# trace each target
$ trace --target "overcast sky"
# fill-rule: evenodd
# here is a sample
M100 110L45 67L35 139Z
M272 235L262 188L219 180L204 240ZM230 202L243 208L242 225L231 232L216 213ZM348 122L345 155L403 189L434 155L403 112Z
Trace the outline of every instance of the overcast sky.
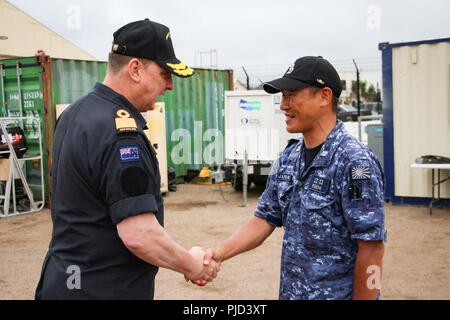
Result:
M209 55L204 52L202 62L197 51L217 50L218 68L235 68L237 78L242 78L241 66L245 66L250 74L252 83L269 80L282 74L298 57L306 55L321 55L330 60L340 71L353 70L351 59L355 57L362 70L362 77L374 83L381 78L379 42L399 42L450 37L450 0L324 0L320 1L288 0L221 0L187 0L183 1L167 0L107 0L8 0L56 32L73 42L101 60L105 60L111 46L113 32L126 23L146 18L165 24L170 27L177 56L186 63L207 66L211 63Z

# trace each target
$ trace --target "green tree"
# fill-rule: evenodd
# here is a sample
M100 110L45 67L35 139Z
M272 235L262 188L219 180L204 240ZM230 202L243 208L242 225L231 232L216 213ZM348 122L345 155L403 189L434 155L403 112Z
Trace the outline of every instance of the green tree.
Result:
M375 88L373 84L370 84L369 88L368 89L365 97L364 97L366 100L371 102L376 101L377 95L376 89Z
M376 89L373 84L368 85L368 82L365 80L361 80L360 83L360 93L361 101L364 102L375 102L379 96L380 94ZM357 90L356 81L352 81L352 89L351 100L356 101L357 97Z

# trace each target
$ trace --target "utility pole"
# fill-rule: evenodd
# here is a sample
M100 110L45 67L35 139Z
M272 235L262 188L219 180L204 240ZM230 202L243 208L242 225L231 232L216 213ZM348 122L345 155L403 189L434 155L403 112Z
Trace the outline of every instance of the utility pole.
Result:
M246 76L247 91L248 90L250 90L249 76L244 66L242 66L242 68Z
M360 74L359 69L354 59L353 58L353 62L355 66L357 73L356 89L357 91L357 102L358 118L361 114L361 109L360 92Z

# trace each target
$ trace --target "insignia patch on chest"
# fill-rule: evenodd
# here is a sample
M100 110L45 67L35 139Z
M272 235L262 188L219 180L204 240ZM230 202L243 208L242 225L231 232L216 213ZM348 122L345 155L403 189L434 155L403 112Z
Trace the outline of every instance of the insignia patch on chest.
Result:
M126 146L124 147L120 147L119 150L120 158L122 163L136 162L140 161L139 150L137 146Z
M313 176L309 187L313 192L322 193L320 194L325 194L328 192L330 185L330 180L328 179L315 176Z
M352 167L351 170L351 179L354 180L367 180L371 178L371 176L370 167L366 166L360 166L356 167Z
M285 181L288 182L292 181L292 175L286 174L278 174L277 176L277 180L281 181Z

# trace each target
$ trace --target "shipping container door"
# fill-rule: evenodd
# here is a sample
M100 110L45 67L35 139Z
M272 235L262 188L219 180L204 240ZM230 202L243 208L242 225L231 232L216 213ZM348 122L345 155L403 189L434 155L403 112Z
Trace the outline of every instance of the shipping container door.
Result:
M2 79L0 82L1 97L0 102L0 113L2 117L34 117L40 119L40 128L41 134L39 139L39 129L36 121L25 120L18 123L24 131L26 140L28 147L25 157L31 157L39 155L39 141L43 143L43 150L46 150L45 145L45 137L46 133L45 122L46 117L44 105L42 75L43 70L35 57L30 58L12 59L0 61L3 71L1 75ZM25 169L27 180L34 195L36 201L41 201L41 191L42 193L41 181L40 160L25 161ZM47 158L47 152L43 151L44 172L46 172Z

